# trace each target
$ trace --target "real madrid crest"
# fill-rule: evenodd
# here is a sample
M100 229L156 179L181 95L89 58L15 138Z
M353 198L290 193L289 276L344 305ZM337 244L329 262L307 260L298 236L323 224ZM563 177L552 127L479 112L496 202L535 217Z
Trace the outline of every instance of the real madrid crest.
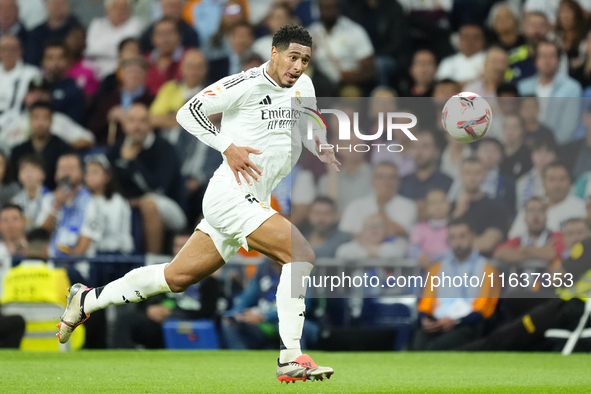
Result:
M259 204L262 208L262 209L266 211L270 211L270 207L266 204L264 202L260 202Z
M302 98L301 93L299 90L295 92L295 99L298 106L301 106L302 102Z

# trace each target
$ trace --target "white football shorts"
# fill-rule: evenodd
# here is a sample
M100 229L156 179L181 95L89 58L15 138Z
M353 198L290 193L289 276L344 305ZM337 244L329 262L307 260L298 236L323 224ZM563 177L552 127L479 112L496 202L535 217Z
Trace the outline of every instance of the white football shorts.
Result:
M252 195L241 191L237 186L228 182L237 182L233 179L228 179L218 176L213 176L209 183L203 199L203 207L204 219L198 224L197 228L210 236L223 259L227 262L242 247L250 251L246 238L272 216L277 212L265 202L260 201Z

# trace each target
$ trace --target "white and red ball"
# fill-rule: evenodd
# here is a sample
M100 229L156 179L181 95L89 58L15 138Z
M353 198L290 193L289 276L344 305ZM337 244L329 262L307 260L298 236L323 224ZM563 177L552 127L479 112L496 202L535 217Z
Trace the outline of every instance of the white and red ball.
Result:
M492 121L492 111L490 106L484 98L474 93L468 92L463 92L453 96L448 100L443 108L442 115L442 123L444 128L451 137L459 141L468 143L476 141L484 137L490 128Z

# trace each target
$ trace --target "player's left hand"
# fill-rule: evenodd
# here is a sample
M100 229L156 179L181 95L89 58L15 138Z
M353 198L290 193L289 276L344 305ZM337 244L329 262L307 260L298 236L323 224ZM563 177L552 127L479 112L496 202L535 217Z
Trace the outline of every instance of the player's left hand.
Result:
M324 148L320 149L321 142L318 136L315 136L316 150L321 161L322 162L328 164L331 168L337 172L340 172L338 166L342 164L336 159L334 151L332 148Z

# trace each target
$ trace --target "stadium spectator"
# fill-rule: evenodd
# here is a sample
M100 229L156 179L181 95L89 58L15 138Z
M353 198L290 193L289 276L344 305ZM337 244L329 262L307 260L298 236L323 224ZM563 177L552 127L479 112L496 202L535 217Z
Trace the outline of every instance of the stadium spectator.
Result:
M147 65L144 59L139 57L123 60L121 64L121 85L96 103L96 106L88 123L88 127L94 134L96 138L97 144L102 145L106 144L111 145L122 135L121 128L127 110L135 103L140 103L149 106L153 100L153 96L149 92L146 86L146 81Z
M256 273L240 297L238 302L231 310L226 312L222 320L222 332L226 346L230 349L237 350L270 348L275 345L278 335L278 317L275 299L275 294L279 280L280 266L273 261L267 260L258 265ZM319 336L319 326L311 319L307 319L304 324L302 335L300 342L303 350L314 346ZM311 299L306 299L306 309L310 311Z
M342 149L338 152L338 158L342 165L339 173L327 167L327 172L319 179L318 186L318 191L320 195L324 195L329 197L336 202L339 214L342 213L351 202L366 195L371 186L371 179L373 172L372 166L365 160L366 154L352 150ZM363 143L356 135L352 135L349 141L352 145Z
M417 220L417 209L416 205L413 201L398 194L398 190L400 185L400 179L395 165L387 162L378 164L375 168L372 179L373 192L366 197L359 198L351 202L345 209L339 225L340 230L356 236L362 232L364 222L366 218L377 213L381 215L386 219L388 236L403 236L409 234Z
M137 38L127 38L122 40L118 46L118 62L117 69L112 73L103 78L94 101L98 102L110 93L117 89L121 84L122 76L122 63L128 59L141 57L140 43Z
M28 31L19 19L19 8L16 0L0 0L0 38L7 36L13 36L17 38L21 44L21 47L25 47L28 36Z
M586 172L591 170L591 107L589 107L582 116L582 123L585 129L585 139L574 141L567 144L563 147L560 156L562 161L567 167L573 179L577 179Z
M147 73L147 80L146 85L149 93L155 96L162 85L170 80L175 80L180 78L180 64L186 49L181 44L181 37L176 23L173 19L164 18L155 24L153 34L152 40L154 48L147 56L149 67Z
M410 235L410 245L408 257L417 259L420 266L423 270L429 270L433 264L440 261L449 251L447 240L448 233L447 228L448 218L450 211L450 205L447 200L445 191L435 189L426 194L426 220L420 222L415 225Z
M46 0L47 17L47 21L36 27L29 33L25 53L25 61L30 64L39 66L43 56L45 45L49 42L64 41L71 30L81 26L76 17L71 14L68 0Z
M96 246L100 239L100 220L98 208L89 191L83 184L83 172L81 158L74 154L65 154L58 159L55 178L58 184L54 192L45 195L42 202L41 212L37 218L37 225L52 233L49 249L49 256L56 257L67 255L80 256L93 256L96 250ZM75 263L76 269L83 270L83 263Z
M503 126L503 133L504 159L500 165L500 172L508 175L515 179L517 179L532 169L531 155L531 151L529 147L525 145L524 122L520 116L515 114L505 115Z
M250 53L250 48L254 40L254 34L252 26L245 21L241 21L236 23L228 30L227 35L228 47L225 52L225 56L220 56L210 61L209 66L209 74L208 79L214 81L222 78L228 75L238 74L242 69L242 63Z
M443 286L439 288L426 287L418 306L420 327L415 337L413 346L414 350L448 350L470 342L482 336L482 332L484 321L492 316L495 310L499 294L499 289L492 286L490 282L486 282L480 287L470 286L466 283L461 287L449 286ZM457 219L450 222L448 226L448 241L453 254L449 254L439 263L433 266L429 272L431 277L440 277L441 281L444 274L452 272L459 276L473 276L481 277L489 275L497 275L497 272L475 248L476 244L476 236L468 222Z
M554 139L552 131L539 121L538 117L540 109L537 97L525 97L521 99L521 103L519 113L520 116L523 121L525 134L524 139L524 143L529 149L533 149L534 142L539 139L545 139L550 138Z
M543 173L546 166L556 161L558 157L558 147L555 142L553 136L546 136L535 140L531 154L531 159L533 167L529 172L523 175L517 180L516 187L516 193L517 211L521 210L529 199L535 196L545 198L545 191L542 178Z
M497 46L508 52L509 55L517 48L521 47L526 43L525 38L519 31L519 19L515 12L506 3L497 3L491 10L489 15L492 21L492 30L493 36L491 42L492 45Z
M557 21L555 28L555 32L559 41L569 60L571 66L577 64L585 47L584 42L585 36L587 32L587 22L581 6L574 0L561 0L558 10Z
M348 9L347 13L353 21L359 24L367 32L370 39L375 50L375 64L377 71L377 81L379 85L386 85L391 86L393 83L393 77L397 67L402 61L406 60L403 55L406 43L407 33L406 18L402 7L396 2L381 0L353 1Z
M543 183L547 200L547 226L550 231L560 231L561 223L568 219L575 218L583 218L587 215L585 202L579 198L569 194L572 183L571 178L565 166L559 163L554 163L545 167L543 174ZM511 238L527 234L527 226L525 220L525 211L521 210L518 214L510 230L509 235Z
M409 77L401 79L398 89L399 92L402 97L430 97L432 96L435 84L435 76L437 69L437 59L431 50L423 49L417 51L413 56L411 64L408 71Z
M288 175L279 182L273 191L271 199L279 209L277 211L288 218L296 227L300 226L306 219L311 204L316 197L316 187L313 175L311 171L302 169L300 165L296 164Z
M268 30L269 33L255 40L252 46L252 51L261 57L265 61L270 61L270 49L272 46L272 38L274 33L281 27L288 24L293 23L294 20L291 8L285 3L280 2L273 5L264 23Z
M37 82L33 81L30 85L27 93L23 101L24 107L19 116L13 117L11 121L0 131L0 143L6 148L11 149L15 146L26 141L30 134L30 107L38 101L51 102L52 97L47 83L42 81ZM94 135L89 131L61 112L53 112L52 115L50 130L53 135L57 136L75 148L80 149L93 145L94 141Z
M527 226L527 234L507 240L496 248L493 257L507 263L518 263L530 259L542 260L549 264L562 257L564 246L561 232L552 232L546 228L546 209L545 204L540 197L533 197L526 203L524 219Z
M517 86L521 95L535 95L541 98L540 103L541 113L540 120L554 131L557 142L562 144L570 141L579 121L579 103L575 98L582 96L582 89L579 83L565 74L558 72L561 51L557 44L547 41L541 41L536 48L536 74L519 82ZM571 99L565 100L566 96Z
M80 124L83 124L86 110L86 98L84 92L76 83L72 78L66 77L66 73L68 69L67 48L63 42L53 42L46 45L43 55L42 62L43 70L45 78L48 83L48 87L52 95L52 106L55 111L63 113L73 120Z
M450 97L455 95L461 92L461 84L451 79L444 79L437 82L434 88L433 93L433 101L435 105L433 119L436 119L434 126L435 130L446 132L443 128L442 122L440 121L441 117L442 110L445 104Z
M460 27L459 31L459 53L446 57L441 62L437 71L436 76L438 80L449 79L460 82L465 82L476 78L482 73L486 57L484 50L485 46L485 40L484 33L481 26L473 24L467 24Z
M460 176L463 160L471 156L472 152L470 145L456 140L447 133L445 133L447 144L441 155L441 160L440 169L442 173L453 179L458 179Z
M341 14L341 6L338 0L321 0L319 3L320 19L308 28L315 42L314 65L335 84L360 86L375 81L376 71L374 60L374 49L367 33L361 26L345 16ZM344 41L348 45L341 45Z
M12 182L13 177L11 173L10 164L7 154L0 150L0 207L4 204L9 202L19 191L19 187L16 183Z
M138 304L132 311L118 315L112 330L118 334L112 336L111 348L120 349L145 348L152 349L160 349L165 347L162 324L169 319L178 319L187 320L208 319L215 320L219 317L218 310L218 305L223 296L221 283L214 275L206 278L200 282L191 286L182 293L168 293L155 296L143 303ZM187 241L193 232L178 232L173 239L172 256L176 255Z
M509 216L506 208L497 200L489 197L480 189L486 175L486 169L480 160L476 158L469 158L464 160L461 170L461 180L463 185L463 189L451 207L451 218L454 219L463 217L468 221L476 237L473 245L484 255L490 255L494 249L504 238L508 225Z
M87 32L87 45L85 53L85 57L93 62L94 66L97 71L97 75L101 79L115 71L117 66L117 49L120 42L124 39L130 37L139 37L142 29L142 22L131 14L132 1L128 0L105 0L106 17L97 17L92 20Z
M494 138L500 141L503 141L503 127L505 116L518 113L520 101L518 99L520 96L516 86L510 83L501 83L497 89L497 103L496 108L493 109L494 117L494 122L489 125L489 129L486 136Z
M83 28L79 27L74 27L68 34L65 39L65 43L68 54L68 69L66 73L66 77L72 78L88 97L92 97L99 88L100 83L96 76L95 70L90 62L83 58L83 54L86 47L86 34Z
M25 233L26 220L22 210L18 205L10 204L5 204L0 210L0 236L2 234L3 246L11 256L24 256L27 246L27 239Z
M199 47L199 38L196 30L191 26L182 18L184 2L183 0L160 0L162 13L162 18L169 19L175 21L181 40L181 45L186 48L195 48ZM154 48L152 41L155 27L158 23L158 20L146 28L142 34L140 39L142 52L147 53L151 52Z
M413 133L418 140L411 146L411 153L416 165L416 171L402 178L399 194L415 201L419 212L419 218L424 218L426 213L425 199L428 193L432 190L439 189L448 192L452 184L453 180L438 169L438 165L440 156L440 151L433 133L426 131Z
M317 258L330 258L334 257L337 249L340 245L350 240L350 236L342 231L338 230L338 217L337 208L334 200L324 196L320 196L315 199L311 205L308 215L309 230L304 232L305 237L311 245Z
M51 190L55 189L55 179L56 165L59 157L73 150L71 146L60 138L51 133L52 118L53 114L51 104L41 101L34 104L29 108L30 120L30 127L31 135L29 139L13 148L11 154L11 167L13 170L13 177L16 177L16 173L20 159L28 154L37 153L42 157L46 172L45 185Z
M583 89L587 89L591 84L591 30L586 37L584 49L581 53L581 58L579 62L571 67L569 72L571 77L576 80L580 83Z
M21 207L26 221L25 230L31 230L35 225L37 217L40 214L42 201L45 194L50 192L43 184L45 177L44 163L38 155L34 154L29 154L22 157L18 164L18 180L22 186L22 190L12 198L11 202Z
M11 116L17 116L21 109L21 106L29 85L32 80L41 78L41 73L39 69L33 66L24 64L22 60L22 48L21 44L16 36L8 35L1 35L0 41L0 129L11 120Z
M129 199L131 206L139 208L143 219L143 227L147 253L162 253L164 232L166 229L176 231L183 229L186 225L186 217L180 206L182 198L182 180L180 172L180 165L173 146L163 139L155 134L150 125L148 108L144 104L135 103L126 111L123 125L125 137L116 143L111 149L108 156L114 168L114 172L117 178L121 183L123 196Z
M474 80L466 83L463 90L474 93L487 98L488 103L492 106L497 105L496 94L498 86L505 81L505 75L508 68L508 57L506 52L502 49L498 47L492 47L486 51L486 56L483 67L483 74Z
M521 30L526 40L526 44L518 47L509 53L510 57L510 67L514 83L535 75L536 71L534 56L536 47L539 42L546 39L550 32L551 26L547 18L543 13L535 12L526 12L522 18Z

